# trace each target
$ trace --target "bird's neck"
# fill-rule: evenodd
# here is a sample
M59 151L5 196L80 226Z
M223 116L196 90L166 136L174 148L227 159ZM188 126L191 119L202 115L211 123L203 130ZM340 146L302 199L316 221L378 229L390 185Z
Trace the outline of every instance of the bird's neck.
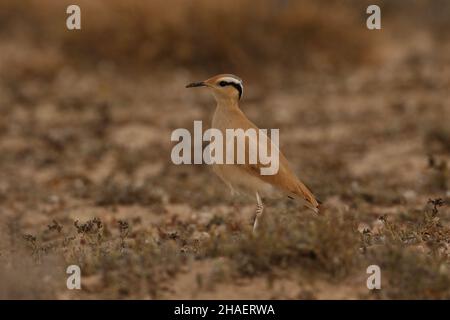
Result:
M230 128L231 122L237 115L241 113L238 102L237 100L230 100L232 99L227 100L223 99L224 100L217 100L217 105L212 121L212 127L217 128L221 130L225 128Z
M220 98L215 100L217 100L217 109L225 109L223 110L239 108L238 100L230 98Z

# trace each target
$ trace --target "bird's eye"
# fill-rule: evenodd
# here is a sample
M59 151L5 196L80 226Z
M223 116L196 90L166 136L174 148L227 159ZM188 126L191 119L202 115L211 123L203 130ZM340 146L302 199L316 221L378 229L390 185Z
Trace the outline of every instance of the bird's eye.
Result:
M222 88L223 87L227 85L228 83L225 81L220 81L219 84Z

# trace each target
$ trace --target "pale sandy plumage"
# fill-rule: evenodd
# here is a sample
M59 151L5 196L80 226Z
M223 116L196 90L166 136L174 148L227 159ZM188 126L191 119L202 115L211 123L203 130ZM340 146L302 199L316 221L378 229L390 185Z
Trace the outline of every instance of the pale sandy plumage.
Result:
M234 191L242 191L256 195L257 203L256 216L254 226L254 232L258 226L258 221L263 211L263 207L260 195L271 194L276 189L287 195L301 200L303 204L317 213L319 204L314 196L308 188L300 181L292 170L287 160L278 147L273 144L271 140L267 137L267 143L279 152L279 169L277 173L273 175L261 175L260 168L264 166L259 160L256 164L250 164L248 160L249 156L252 137L248 137L245 146L245 155L246 162L243 164L214 164L213 167L215 173ZM217 102L217 106L212 121L212 127L221 131L225 137L225 129L241 129L246 130L252 128L258 131L258 127L248 119L239 107L239 101L243 92L242 80L234 75L226 74L221 74L204 81L190 84L186 87L200 87L202 86L210 88ZM224 143L224 155L227 148ZM234 156L236 157L237 153L235 149Z

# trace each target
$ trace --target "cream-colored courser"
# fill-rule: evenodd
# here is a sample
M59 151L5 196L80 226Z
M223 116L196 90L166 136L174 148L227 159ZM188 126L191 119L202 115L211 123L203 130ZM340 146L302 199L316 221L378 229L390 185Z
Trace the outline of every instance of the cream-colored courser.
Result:
M263 206L260 194L262 195L273 193L273 189L277 189L287 195L301 200L304 205L309 208L318 213L318 202L310 191L297 177L291 169L287 160L278 148L278 146L273 145L272 141L267 137L268 144L275 150L279 152L279 169L277 173L273 175L261 175L259 168L267 165L260 164L258 157L258 163L254 164L248 163L249 157L249 145L246 140L245 149L245 164L213 164L214 171L230 188L232 192L237 191L243 191L249 194L256 195L257 205L256 214L253 229L255 232L258 227L258 223L263 211ZM242 80L236 76L229 74L221 74L204 81L192 83L186 86L187 88L196 87L206 87L211 90L217 102L217 106L212 121L212 127L221 131L223 136L226 137L225 129L241 129L246 130L250 128L258 130L257 126L248 119L238 106L243 93L243 87ZM224 155L226 151L224 144ZM233 156L236 157L236 151Z

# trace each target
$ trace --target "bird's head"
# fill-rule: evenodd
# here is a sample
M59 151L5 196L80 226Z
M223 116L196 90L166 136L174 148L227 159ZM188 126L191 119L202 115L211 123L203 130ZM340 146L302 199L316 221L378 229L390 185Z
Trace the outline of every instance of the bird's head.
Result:
M195 82L187 85L186 88L199 87L206 87L212 90L213 95L217 101L226 100L240 100L243 94L243 83L241 79L234 75L228 74L221 74L200 82Z

